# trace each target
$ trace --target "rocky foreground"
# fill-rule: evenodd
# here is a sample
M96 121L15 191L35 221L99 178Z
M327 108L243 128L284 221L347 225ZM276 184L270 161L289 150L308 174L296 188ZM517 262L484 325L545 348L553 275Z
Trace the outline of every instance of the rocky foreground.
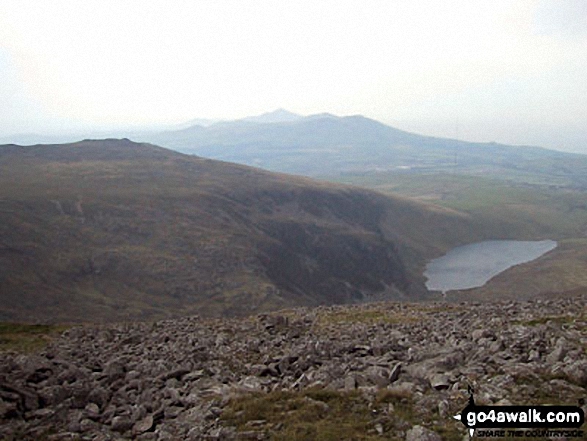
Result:
M140 440L389 439L427 440L462 439L467 435L464 426L450 418L467 404L469 386L474 389L477 404L575 404L587 396L587 296L546 301L494 303L432 303L420 304L390 303L291 310L237 320L212 320L195 317L149 323L73 327L37 354L0 353L0 439L95 440L136 439Z

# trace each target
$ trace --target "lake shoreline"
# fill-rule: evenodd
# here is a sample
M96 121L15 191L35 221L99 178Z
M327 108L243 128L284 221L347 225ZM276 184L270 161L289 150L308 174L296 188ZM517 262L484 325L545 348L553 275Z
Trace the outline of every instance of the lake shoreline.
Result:
M444 294L449 291L467 289L480 287L499 274L517 265L533 261L556 248L559 244L554 240L531 241L501 240L493 240L474 243L454 248L444 255L427 263L424 275L427 280L425 284L429 291L439 291Z

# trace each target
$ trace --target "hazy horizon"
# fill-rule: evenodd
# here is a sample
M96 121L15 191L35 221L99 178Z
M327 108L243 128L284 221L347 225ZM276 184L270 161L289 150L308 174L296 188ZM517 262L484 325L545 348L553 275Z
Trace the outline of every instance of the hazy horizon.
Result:
M580 0L454 1L369 2L368 7L357 2L298 2L287 4L264 1L173 2L80 2L61 0L49 4L8 0L0 3L0 122L2 139L23 134L56 135L172 128L195 119L234 120L283 108L303 116L327 112L342 116L360 114L405 131L431 136L517 145L533 145L560 150L587 153L587 86L584 80L587 62L587 3Z

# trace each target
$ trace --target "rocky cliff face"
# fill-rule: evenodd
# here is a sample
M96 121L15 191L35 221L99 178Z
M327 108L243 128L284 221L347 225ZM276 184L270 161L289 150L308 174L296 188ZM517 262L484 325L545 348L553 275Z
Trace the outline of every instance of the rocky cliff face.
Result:
M207 319L192 317L157 322L71 328L39 353L24 355L3 352L0 356L0 437L7 439L92 439L187 440L316 439L326 434L334 439L463 439L465 427L451 418L467 404L469 386L474 389L477 404L575 404L587 395L587 296L568 299L486 304L458 303L379 303L368 305L296 309L238 319Z

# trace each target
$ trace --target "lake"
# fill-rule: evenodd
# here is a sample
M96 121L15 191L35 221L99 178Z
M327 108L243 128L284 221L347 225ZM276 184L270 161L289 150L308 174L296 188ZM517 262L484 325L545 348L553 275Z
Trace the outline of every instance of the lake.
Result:
M427 279L426 286L429 290L445 292L452 290L468 289L482 286L493 277L515 265L532 261L557 247L557 242L551 240L531 241L495 240L475 243L455 248L443 256L432 260L427 264L424 275Z

